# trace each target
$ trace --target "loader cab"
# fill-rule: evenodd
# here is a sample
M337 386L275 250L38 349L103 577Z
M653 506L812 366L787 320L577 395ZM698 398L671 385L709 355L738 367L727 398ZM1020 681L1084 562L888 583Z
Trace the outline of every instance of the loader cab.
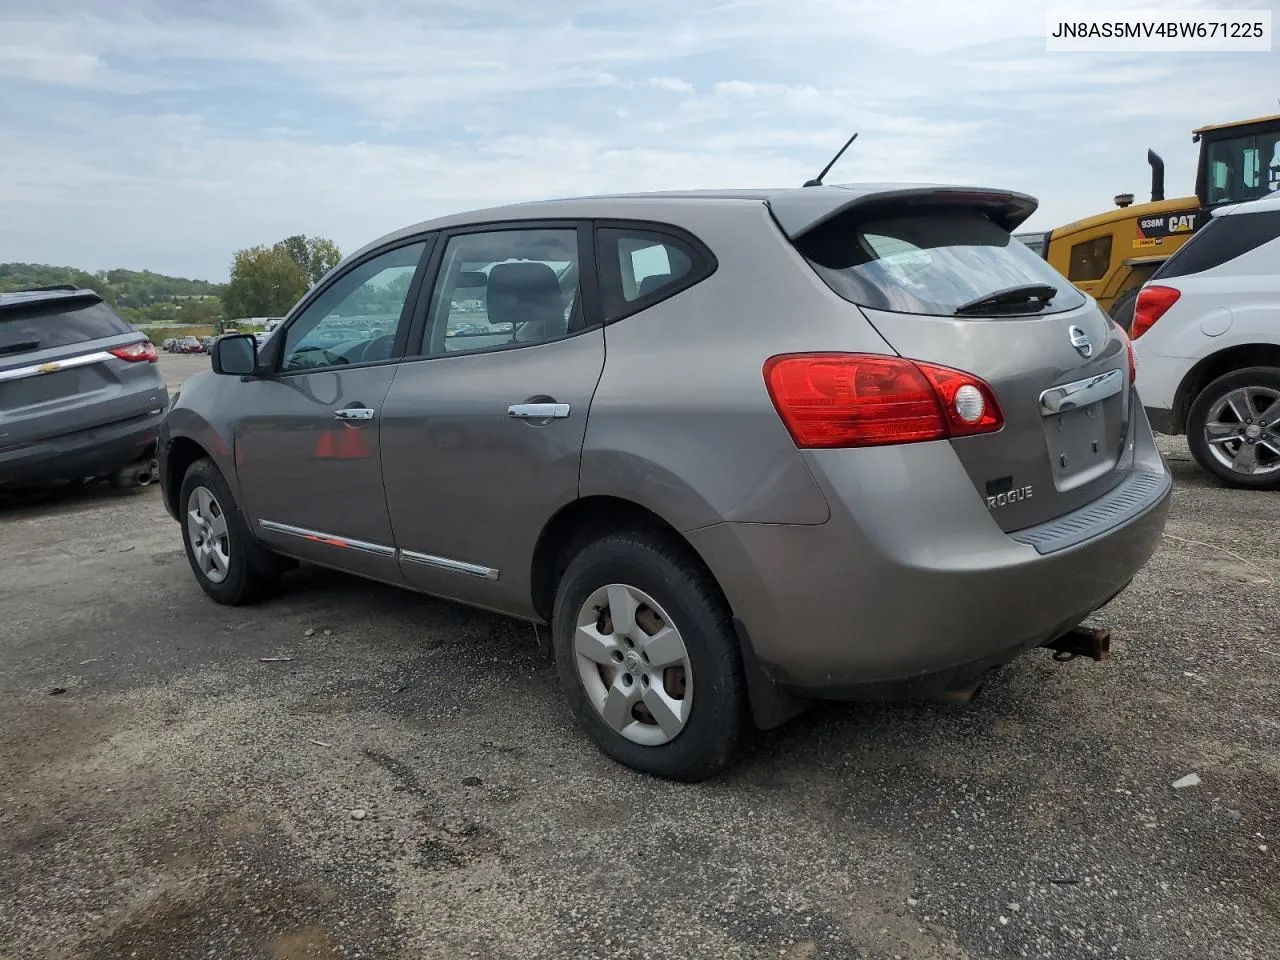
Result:
M1193 132L1193 140L1201 144L1195 193L1205 209L1252 200L1280 191L1280 114L1242 122L1204 127Z

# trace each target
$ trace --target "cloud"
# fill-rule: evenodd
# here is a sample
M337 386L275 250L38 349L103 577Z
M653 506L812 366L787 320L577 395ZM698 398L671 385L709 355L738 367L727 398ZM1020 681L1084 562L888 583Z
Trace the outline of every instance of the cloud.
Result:
M1046 3L994 0L982 5L914 0L726 0L703 6L668 0L599 0L589 6L567 1L473 0L465 6L436 0L249 0L177 5L161 0L119 0L107 15L91 0L8 0L0 18L0 142L6 143L5 176L0 179L0 259L53 260L91 267L136 266L223 277L233 249L298 231L334 236L348 249L405 223L469 206L558 195L683 187L796 185L819 170L854 129L861 136L829 176L834 181L908 179L996 184L1027 190L1044 201L1032 224L1045 227L1103 209L1120 190L1142 191L1148 145L1165 155L1171 194L1192 181L1191 126L1275 112L1273 57L1046 55L1042 36ZM1143 6L1142 2L1085 0L1083 6Z
M646 80L646 85L652 88L684 94L690 94L694 92L694 85L682 79L671 77L653 77Z

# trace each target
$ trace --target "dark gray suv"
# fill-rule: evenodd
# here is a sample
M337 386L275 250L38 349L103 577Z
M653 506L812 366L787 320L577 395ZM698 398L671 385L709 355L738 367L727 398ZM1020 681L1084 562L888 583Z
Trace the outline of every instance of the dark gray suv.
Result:
M157 365L158 353L146 337L118 316L94 290L58 287L0 294L0 489L57 481L107 477L121 483L148 482L154 471L154 450L160 422L169 399Z
M218 340L210 372L187 379L161 430L161 480L198 583L218 603L243 603L263 595L291 557L550 625L563 689L581 726L613 758L662 776L696 780L730 761L748 715L762 728L781 722L808 697L967 696L990 669L1036 647L1100 653L1101 636L1073 629L1122 590L1158 545L1171 483L1134 390L1129 341L1102 311L1008 232L1033 212L1035 200L1009 191L881 185L586 198L511 206L426 222L384 237L347 259L309 293L264 346L245 336Z

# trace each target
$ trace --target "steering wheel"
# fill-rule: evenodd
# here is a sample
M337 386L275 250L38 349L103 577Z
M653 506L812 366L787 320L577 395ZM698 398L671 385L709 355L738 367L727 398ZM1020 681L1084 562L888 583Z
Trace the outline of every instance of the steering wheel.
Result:
M390 359L394 347L395 335L383 335L367 342L363 347L359 356L359 362L375 362Z
M348 358L323 348L313 348L295 353L289 357L285 368L289 370L298 370L347 364L351 362Z

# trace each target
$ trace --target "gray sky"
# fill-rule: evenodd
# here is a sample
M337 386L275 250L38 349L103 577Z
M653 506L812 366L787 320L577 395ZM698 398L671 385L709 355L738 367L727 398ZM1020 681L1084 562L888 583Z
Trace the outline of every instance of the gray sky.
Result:
M832 182L896 179L973 183L1022 189L1042 200L1030 228L1046 228L1104 209L1118 192L1146 193L1148 146L1165 156L1169 196L1192 193L1196 149L1189 136L1194 126L1280 112L1280 53L1047 54L1043 34L1046 2L1005 0L970 3L917 0L540 0L475 0L447 5L426 0L115 0L111 3L5 0L0 19L0 260L141 269L223 280L234 249L300 232L333 237L346 252L393 228L446 212L503 201L621 190L796 185L816 173L854 128L862 136L829 177ZM1215 0L1200 7L1274 10L1277 2ZM1073 8L1156 7L1156 3L1072 3ZM1196 3L1164 2L1163 9L1194 8Z

